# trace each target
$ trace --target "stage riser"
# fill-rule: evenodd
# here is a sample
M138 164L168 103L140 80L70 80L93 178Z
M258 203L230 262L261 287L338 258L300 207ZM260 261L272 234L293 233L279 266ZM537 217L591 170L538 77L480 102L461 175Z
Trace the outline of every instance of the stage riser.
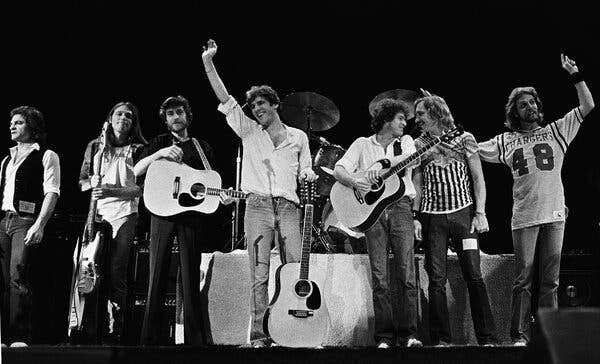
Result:
M374 321L371 287L370 267L367 254L311 254L311 263L326 273L327 278L323 291L331 318L331 327L325 345L332 346L365 346L374 345L373 331ZM232 253L207 254L203 256L203 268L206 279L203 283L203 295L207 304L207 315L213 344L234 345L248 343L250 286L249 271L249 260L246 252L238 250ZM491 256L483 255L481 264L483 276L487 286L493 312L501 342L509 343L508 332L509 328L511 291L514 274L514 259L512 255L499 255ZM467 291L456 256L448 256L448 282L446 286L453 341L457 344L476 344L471 317ZM422 255L416 257L419 285L419 336L425 343L429 343L428 330L428 296L427 291L428 283ZM280 263L278 255L273 255L271 259L271 282L273 282L275 271ZM272 298L275 285L269 284L269 294Z

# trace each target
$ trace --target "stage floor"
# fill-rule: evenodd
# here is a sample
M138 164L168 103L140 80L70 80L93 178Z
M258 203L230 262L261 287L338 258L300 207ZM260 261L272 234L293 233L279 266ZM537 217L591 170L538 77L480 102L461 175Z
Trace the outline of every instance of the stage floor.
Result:
M231 346L194 347L180 345L176 346L150 347L66 346L33 346L25 348L2 348L2 363L8 364L17 363L61 363L66 364L141 363L145 364L164 363L196 363L208 361L212 363L284 363L288 364L343 363L398 363L403 362L432 364L437 363L459 363L463 364L476 363L519 363L528 348L507 346L488 347L470 346L407 348L377 349L372 347L363 347L345 348L341 347L317 349L292 349L279 347L255 349Z

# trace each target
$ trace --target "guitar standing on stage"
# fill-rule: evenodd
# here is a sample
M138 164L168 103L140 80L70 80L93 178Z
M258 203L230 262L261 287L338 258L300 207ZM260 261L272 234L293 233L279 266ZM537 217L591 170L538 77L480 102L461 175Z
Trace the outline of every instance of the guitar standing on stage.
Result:
M249 192L244 219L244 228L249 256L252 287L251 292L251 322L250 341L254 347L262 347L267 345L268 341L263 330L263 318L268 302L268 284L271 246L274 240L278 246L282 263L299 261L301 253L301 240L299 199L296 192L298 179L307 178L312 181L316 179L316 175L311 168L311 160L307 135L303 131L283 124L278 113L280 101L276 92L269 86L253 86L246 94L246 101L257 121L246 116L238 103L227 91L215 68L213 58L217 52L217 44L209 39L202 55L206 74L216 96L221 103L218 108L226 117L227 123L242 140L243 148L241 187L244 192Z
M425 263L429 279L429 303L430 337L433 345L447 346L451 344L451 335L446 294L447 270L447 251L450 238L458 257L469 295L471 312L476 339L480 345L492 345L497 342L495 325L490 306L485 283L481 273L478 234L489 231L485 210L486 188L476 141L472 134L467 132L452 141L438 144L421 157L421 164L415 168L414 178L417 195L414 206L418 218L415 222L415 234L418 238L422 237L425 243L426 257ZM415 140L416 147L420 147L428 138L441 135L447 130L455 127L454 119L444 99L426 92L426 96L415 101L415 118L422 131L423 135Z
M93 294L100 295L95 299L86 299L82 322L83 339L91 343L120 344L121 335L123 330L124 312L126 302L128 262L138 219L138 201L142 191L136 183L134 172L134 156L146 142L141 131L137 107L129 102L121 102L113 106L106 119L107 127L104 149L99 150L102 136L91 141L86 149L78 183L82 191L91 190L91 198L96 200L96 214L93 218L100 229L104 229L105 240L100 248L104 255L100 255L100 283ZM95 175L94 170L99 170L101 175ZM109 325L109 317L112 317L112 325Z
M17 145L9 149L9 155L2 159L0 187L1 194L0 249L0 262L3 276L2 307L0 320L3 344L11 343L10 347L23 347L31 343L32 327L31 317L32 311L32 294L30 256L36 244L43 243L45 226L52 214L60 193L60 168L58 155L46 147L43 115L36 109L29 106L20 106L10 112L10 131L12 140Z
M415 196L415 189L412 182L412 168L407 168L405 172L407 178L401 178L405 186L405 194L386 208L370 229L365 232L367 249L371 266L373 290L373 302L375 318L375 340L379 348L388 348L395 345L396 341L400 341L401 345L409 347L419 347L423 345L417 338L417 293L414 260L414 228L411 214L412 200ZM404 134L408 112L407 106L399 100L383 99L377 105L370 125L375 134L369 137L361 137L354 141L342 158L335 164L334 175L339 182L364 194L371 190L371 185L377 183L381 170L367 170L377 161L385 158L392 159L396 156L413 154L416 150L412 137ZM400 313L398 329L394 329L393 317L388 272L388 248L393 251L395 259L393 265L397 273L397 280L390 283L397 285L401 297L399 304ZM359 178L350 174L359 171L367 171L363 178Z
M207 245L205 240L208 227L206 216L200 213L189 211L169 217L163 217L152 214L150 223L149 266L150 264L148 295L140 342L143 345L157 345L161 336L162 316L164 312L164 302L167 285L171 250L176 233L178 241L184 303L184 322L185 344L203 345L206 341L201 310L200 289L200 269L202 249ZM162 104L159 113L161 120L166 124L168 132L153 139L144 147L134 168L136 177L143 176L152 162L159 159L164 159L185 164L195 169L210 169L214 163L212 147L203 140L191 137L188 130L192 120L192 113L188 100L182 96L168 97Z

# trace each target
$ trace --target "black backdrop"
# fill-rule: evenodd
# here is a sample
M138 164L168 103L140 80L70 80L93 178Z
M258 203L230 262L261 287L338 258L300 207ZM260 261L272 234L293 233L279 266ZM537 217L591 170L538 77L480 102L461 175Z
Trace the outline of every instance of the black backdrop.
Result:
M139 106L144 134L148 139L165 130L158 118L158 106L167 96L181 94L190 99L194 115L192 133L206 140L214 147L224 186L234 185L237 138L226 124L204 74L201 58L202 46L209 37L215 39L220 47L215 61L230 93L240 100L251 84L270 84L282 97L295 91L312 91L332 99L342 114L337 126L316 134L347 148L356 137L369 134L368 101L384 90L399 88L417 90L422 87L445 97L455 117L479 140L485 140L503 130L503 107L513 86L534 85L543 99L547 119L556 119L577 104L576 93L560 63L561 51L576 59L598 101L597 17L588 9L572 1L560 8L528 2L500 5L464 4L439 6L431 2L408 6L403 2L264 2L212 4L206 1L175 1L134 3L72 0L59 3L24 1L1 7L7 38L4 48L4 111L23 104L37 106L46 117L49 146L60 155L62 170L62 193L57 210L65 214L85 214L88 197L77 191L77 176L86 143L97 135L110 107L121 100L129 100ZM563 171L567 202L572 211L566 227L565 249L598 250L600 189L597 143L598 111L593 111L569 150ZM483 250L489 253L512 253L510 233L511 178L505 166L483 164L488 193L487 211L492 231L481 236ZM221 208L215 215L214 245L206 250L228 249L230 208ZM2 150L11 145L8 133L2 133Z

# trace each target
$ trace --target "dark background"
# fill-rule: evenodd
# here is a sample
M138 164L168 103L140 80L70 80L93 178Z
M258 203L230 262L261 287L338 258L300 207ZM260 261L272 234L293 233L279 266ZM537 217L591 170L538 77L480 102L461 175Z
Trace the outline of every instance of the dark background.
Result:
M340 109L340 123L318 135L347 148L356 137L370 134L368 104L374 96L386 90L399 88L416 90L422 87L445 98L455 117L481 142L503 131L503 109L510 91L517 86L534 85L544 102L547 120L555 120L577 105L576 93L560 63L560 52L576 60L598 102L599 87L596 14L575 2L553 7L539 3L438 5L434 3L407 6L404 2L254 2L241 5L223 1L220 6L205 1L122 3L89 1L43 2L22 1L1 7L6 31L3 74L5 118L13 107L29 104L40 109L46 118L49 146L61 156L62 188L57 210L63 214L86 214L89 196L77 191L77 177L87 142L97 136L110 108L119 101L130 100L139 107L143 132L147 140L166 130L158 118L158 106L168 96L182 94L190 100L194 115L192 134L208 141L216 152L218 169L225 187L234 185L238 140L216 108L218 103L208 83L201 60L202 46L211 37L220 45L215 62L230 93L240 101L250 85L269 84L278 91L282 99L291 92L312 91L327 97ZM593 111L570 147L562 170L569 213L564 250L599 251L600 168L597 159L598 111ZM487 210L491 231L481 236L482 249L489 253L511 253L510 219L512 178L506 166L483 164L488 194ZM214 244L206 250L228 250L230 206L215 212ZM3 150L11 145L8 131L0 136Z

